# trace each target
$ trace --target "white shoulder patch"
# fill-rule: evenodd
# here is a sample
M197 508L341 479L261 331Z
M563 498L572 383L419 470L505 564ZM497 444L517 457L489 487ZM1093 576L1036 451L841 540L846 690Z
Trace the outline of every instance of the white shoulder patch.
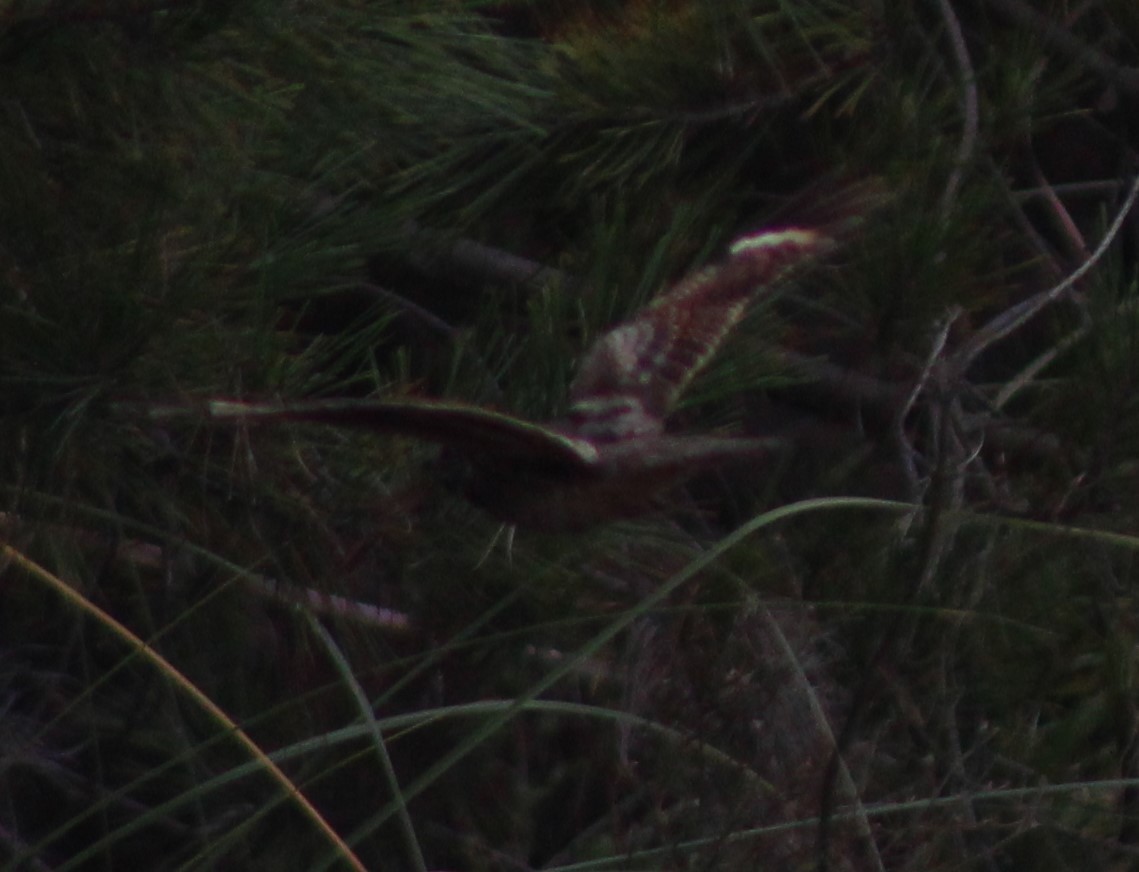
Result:
M730 256L736 256L750 252L776 247L790 243L794 245L809 246L817 243L820 237L818 233L813 230L794 228L790 228L778 231L765 231L738 239L729 247Z

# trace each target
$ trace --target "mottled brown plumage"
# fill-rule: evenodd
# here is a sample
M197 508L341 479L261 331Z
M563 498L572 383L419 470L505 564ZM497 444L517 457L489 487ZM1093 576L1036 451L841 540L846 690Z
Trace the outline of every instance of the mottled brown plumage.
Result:
M732 245L725 260L689 275L634 316L603 335L585 355L569 393L569 411L565 419L540 424L471 405L426 401L325 400L268 404L215 401L207 406L212 419L255 421L297 421L371 428L401 433L443 444L466 465L463 490L469 499L501 520L539 530L579 529L616 518L631 517L650 509L659 495L702 468L771 449L770 441L665 434L665 421L681 393L712 358L755 298L772 292L793 269L830 249L835 241L821 230L788 228L746 235Z

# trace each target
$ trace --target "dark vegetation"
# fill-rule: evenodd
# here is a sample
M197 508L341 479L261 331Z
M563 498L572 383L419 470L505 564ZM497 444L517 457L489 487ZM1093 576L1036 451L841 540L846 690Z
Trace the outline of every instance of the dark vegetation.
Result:
M433 0L6 0L0 21L0 866L23 870L114 869L1126 869L1139 865L1139 681L1134 530L1139 519L1139 211L1139 7L1131 0L916 0L898 3L815 0ZM788 450L697 478L649 516L576 534L509 533L446 488L447 465L431 446L396 436L298 424L251 428L150 420L147 407L215 398L444 397L544 419L560 413L577 354L602 330L748 229L805 215L836 192L872 179L887 193L849 244L750 316L671 421L676 430L782 436Z

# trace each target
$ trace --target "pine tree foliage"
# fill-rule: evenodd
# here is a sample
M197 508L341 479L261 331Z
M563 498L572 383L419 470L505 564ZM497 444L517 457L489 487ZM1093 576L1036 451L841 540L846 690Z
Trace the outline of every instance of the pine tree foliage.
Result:
M16 869L145 868L1126 869L1139 840L1135 563L1139 484L1138 188L1139 20L1133 3L996 0L843 3L830 0L197 0L18 0L0 3L0 866ZM578 357L597 337L744 233L766 225L827 226L854 202L859 225L830 256L751 312L667 423L673 431L781 439L784 450L701 474L644 517L570 534L504 530L457 494L453 458L404 435L291 423L267 426L152 413L224 400L376 399L477 404L541 422L563 413Z

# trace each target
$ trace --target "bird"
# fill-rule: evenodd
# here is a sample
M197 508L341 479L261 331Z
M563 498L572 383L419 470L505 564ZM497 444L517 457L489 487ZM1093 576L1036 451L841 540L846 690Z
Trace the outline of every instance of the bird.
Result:
M197 408L211 420L230 423L298 422L388 431L439 444L460 469L459 490L471 502L502 522L544 532L576 531L645 514L659 505L661 496L701 470L772 451L773 440L667 432L665 423L683 392L712 359L755 300L771 295L802 267L831 251L837 244L836 233L824 226L784 226L745 234L730 244L725 257L684 277L627 320L606 331L583 356L568 392L567 412L558 419L538 422L473 404L438 400L337 398L274 402L214 399ZM160 408L151 417L164 417Z

